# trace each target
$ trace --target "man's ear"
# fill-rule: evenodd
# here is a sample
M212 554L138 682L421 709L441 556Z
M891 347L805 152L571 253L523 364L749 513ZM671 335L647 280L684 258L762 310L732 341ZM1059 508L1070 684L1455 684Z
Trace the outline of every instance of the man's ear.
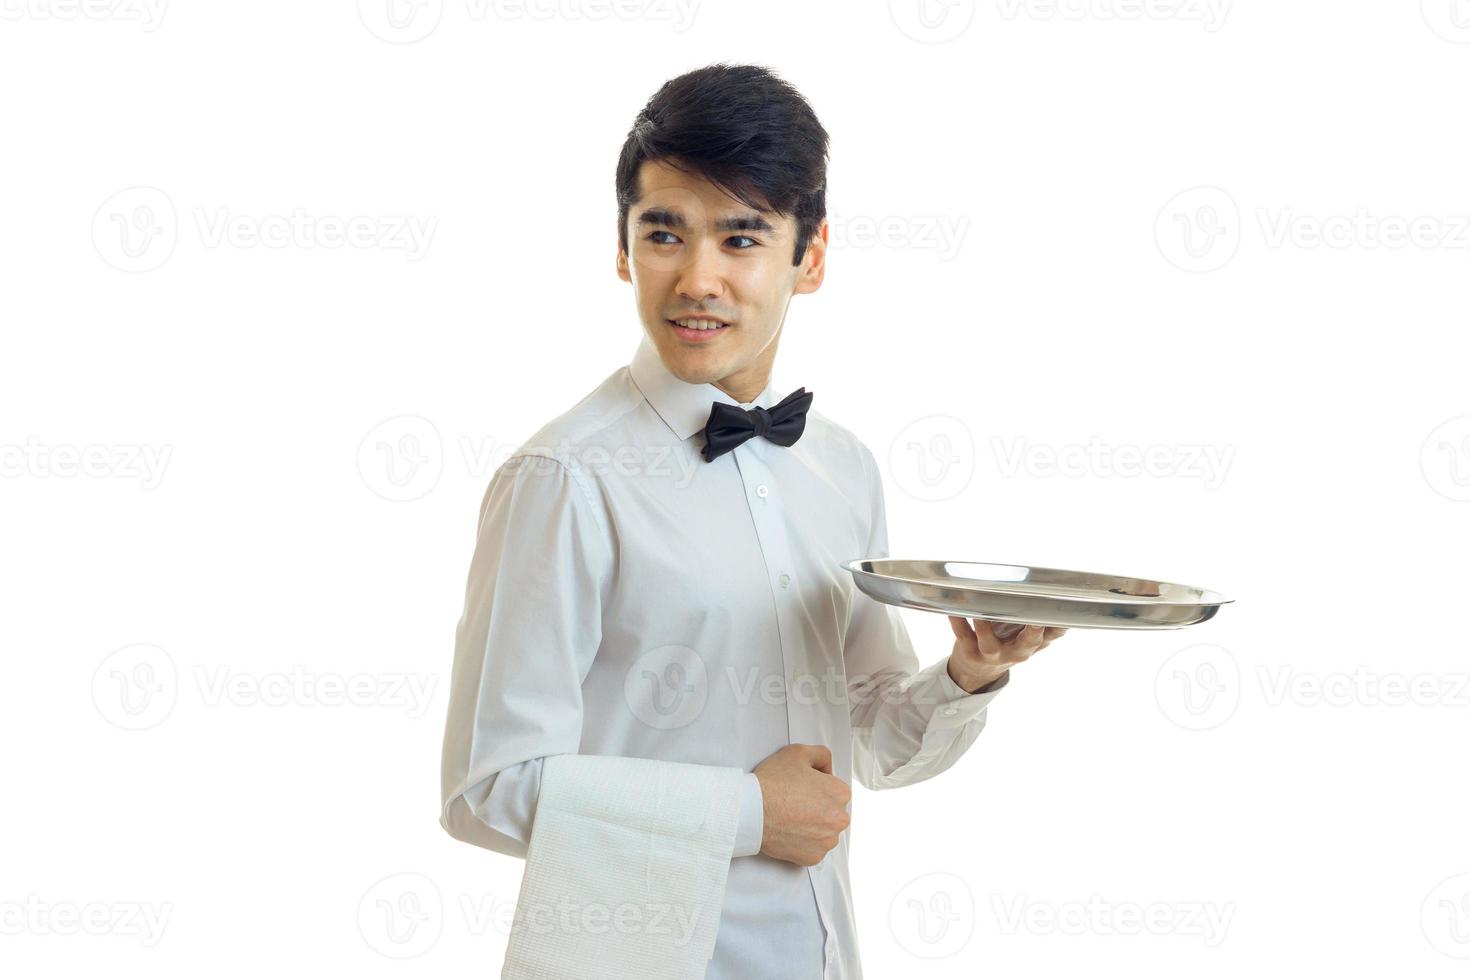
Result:
M829 221L824 217L808 244L803 259L803 266L794 289L793 293L812 293L819 289L824 279L826 250L829 242Z
M619 235L616 262L616 269L618 277L624 281L631 283L631 272L629 268L629 264L628 257L621 243L621 229L619 228L618 233Z

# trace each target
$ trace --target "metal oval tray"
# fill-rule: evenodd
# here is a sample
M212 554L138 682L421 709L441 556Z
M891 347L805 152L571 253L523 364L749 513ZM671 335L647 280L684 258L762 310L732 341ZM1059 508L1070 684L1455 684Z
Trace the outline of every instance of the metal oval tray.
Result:
M852 560L842 564L853 575L856 585L874 600L903 607L1002 622L1085 628L1132 629L1175 629L1203 622L1213 617L1222 605L1234 601L1212 591L1190 586L1133 577L1019 565L960 561L934 561L884 558Z

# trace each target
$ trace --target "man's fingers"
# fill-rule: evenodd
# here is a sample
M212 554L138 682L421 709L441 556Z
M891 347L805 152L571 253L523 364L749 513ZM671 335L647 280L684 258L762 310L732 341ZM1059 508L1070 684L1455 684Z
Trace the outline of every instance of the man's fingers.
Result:
M1044 649L1048 646L1055 640L1067 632L1067 628L1048 627L1045 632L1041 642L1037 648L1037 652Z
M1007 665L1022 662L1067 632L1068 627L1046 627L1036 624L993 623L983 618L968 619L949 615L951 626L957 638L964 640L973 638L978 649L980 662L990 665Z
M979 651L983 657L992 658L998 655L1001 649L1001 641L997 636L992 624L986 620L977 618L973 620L974 628L974 633Z
M1038 644L1028 657L1039 651L1043 650L1055 640L1067 632L1067 627L1048 627L1045 630Z
M958 639L965 640L974 638L982 660L991 663L1016 663L1024 660L1067 632L1068 627L1046 627L1036 624L993 623L983 618L967 619L963 617L948 616L953 631Z
M829 774L833 774L832 763L832 755L830 749L823 745L814 745L810 757L814 767L821 771Z
M1012 623L993 623L992 628L996 637L1003 642L1011 639L1023 629L1023 625Z
M1018 663L1035 654L1036 650L1041 644L1045 631L1041 626L1028 626L1016 635L1005 652Z
M1045 641L1044 628L1038 625L1027 625L1021 630L1007 643L1003 653L1003 661L1013 663L1021 662L1025 660L1038 650Z

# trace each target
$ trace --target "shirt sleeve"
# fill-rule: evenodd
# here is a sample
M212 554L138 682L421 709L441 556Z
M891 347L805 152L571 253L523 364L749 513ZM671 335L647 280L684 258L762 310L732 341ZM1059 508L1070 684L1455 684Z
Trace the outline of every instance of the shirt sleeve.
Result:
M879 602L854 586L851 613L843 647L853 744L853 765L855 778L868 789L888 789L923 781L949 768L972 744L985 725L987 706L1009 682L1009 673L976 693L968 693L949 677L946 657L920 670L918 660L897 607ZM862 452L869 490L869 531L864 559L889 557L885 502L881 476L871 451L864 446Z
M746 773L743 778L740 802L740 810L733 856L737 857L757 855L760 851L763 839L763 795L759 780L753 773Z
M610 594L616 560L616 541L601 501L589 481L552 456L519 452L496 469L483 500L462 615L458 623L442 756L440 825L454 838L514 857L527 857L546 756L579 752L583 717L582 686L602 640L602 614ZM741 794L741 813L732 856L758 853L763 830L762 803L757 777L746 772Z
M502 838L519 842L519 848L492 847L502 852L524 856L529 843L540 786L543 758L537 758L508 768L476 787L465 798L473 811L484 814L483 820ZM763 840L763 794L758 778L752 773L745 773L742 781L738 822L732 857L754 856L760 852Z

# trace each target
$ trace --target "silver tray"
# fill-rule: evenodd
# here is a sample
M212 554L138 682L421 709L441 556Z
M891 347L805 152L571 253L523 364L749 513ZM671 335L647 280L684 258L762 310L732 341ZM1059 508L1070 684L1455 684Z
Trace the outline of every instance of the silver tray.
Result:
M1120 629L1175 629L1203 622L1213 617L1222 605L1234 601L1212 591L1190 586L1133 577L1007 564L957 561L936 561L883 558L854 560L843 563L863 592L880 602L909 608L1007 623L1066 627Z

